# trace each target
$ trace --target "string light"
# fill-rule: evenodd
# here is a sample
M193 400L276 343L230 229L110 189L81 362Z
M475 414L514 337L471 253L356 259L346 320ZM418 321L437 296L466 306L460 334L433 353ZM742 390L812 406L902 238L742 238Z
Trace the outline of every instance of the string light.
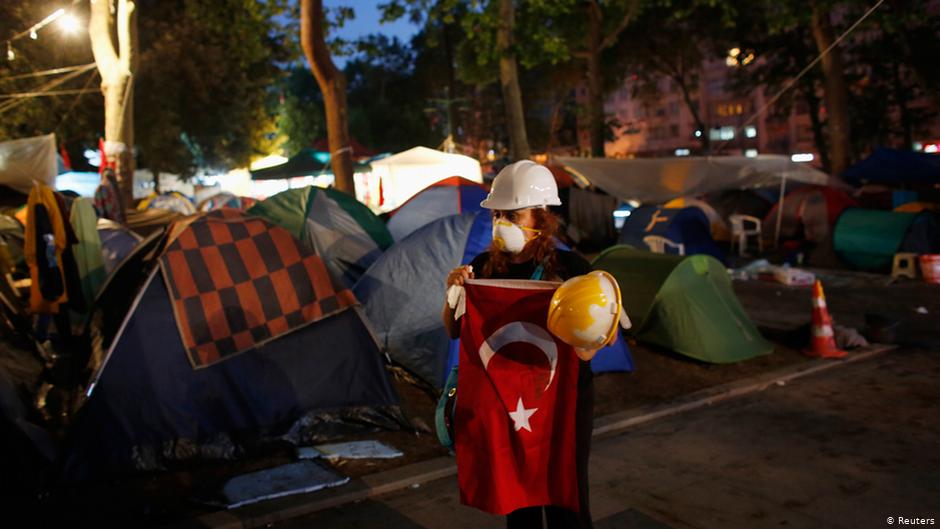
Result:
M33 25L24 31L15 35L7 41L7 61L14 61L16 57L12 47L12 42L28 36L31 40L37 40L39 36L38 32L46 26L56 21L61 19L59 25L63 31L70 34L76 32L80 27L80 23L77 18L67 13L66 8L59 8L39 22ZM81 0L72 0L68 7L76 6Z

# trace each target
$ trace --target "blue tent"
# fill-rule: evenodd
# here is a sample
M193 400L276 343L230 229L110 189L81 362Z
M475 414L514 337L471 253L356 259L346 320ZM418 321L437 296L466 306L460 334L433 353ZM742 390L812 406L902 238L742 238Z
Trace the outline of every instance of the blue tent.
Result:
M481 211L480 203L486 198L488 191L487 186L459 177L451 177L431 185L418 193L390 214L387 227L395 241L399 241L419 228L437 219L456 214Z
M106 219L99 219L97 229L101 242L105 268L109 275L125 257L131 253L141 239L141 237L119 224Z
M619 243L642 249L649 249L643 239L648 236L656 235L684 245L685 255L704 254L709 255L726 264L727 262L725 254L712 238L708 218L699 208L691 207L672 209L653 206L643 206L634 210L626 220L620 234ZM667 253L678 253L673 249L667 248Z
M912 184L922 184L927 185L940 184L940 156L932 154L904 151L887 148L878 148L871 155L847 169L843 174L843 178L848 182L854 184L868 183L889 185Z
M381 346L391 358L433 386L439 388L443 385L445 375L457 360L457 341L448 339L440 320L441 307L445 296L445 283L448 272L459 265L470 263L474 257L487 249L492 239L492 221L488 212L447 216L422 227L386 251L369 269L352 290L363 305ZM600 350L591 364L594 371L630 371L633 366L628 349L622 339L616 345Z
M196 369L180 335L184 326L199 329L175 316L171 292L180 292L179 283L170 283L165 261L152 269L114 338L103 345L108 349L87 386L87 398L73 421L66 460L66 477L74 480L89 479L100 473L157 468L169 460L196 457L232 458L246 446L267 439L304 443L380 427L396 429L403 423L396 394L387 374L379 350L357 304L338 309L335 297L324 297L319 305L324 317L307 323L297 323L294 312L281 317L283 333L271 336L273 328L263 323L249 330L257 340L238 353ZM274 261L288 255L308 255L295 239L291 245L279 239L279 254L228 251L236 242L208 246L226 253L228 268L221 273L231 275L232 270L266 270L270 272L209 294L215 308L195 297L196 304L205 303L206 320L211 327L238 329L239 321L262 316L245 312L245 302L240 296L248 285L284 283L275 276L301 273L296 266L278 268ZM223 224L242 249L251 240L273 248L269 231L258 233L250 218L227 218ZM195 220L178 235L177 241L205 241L208 231ZM337 285L320 262L309 260L316 285ZM289 309L284 300L265 297L264 311L272 317ZM127 260L115 275L128 265L140 270L140 263ZM124 295L123 289L108 290L114 295ZM219 332L209 329L211 339Z

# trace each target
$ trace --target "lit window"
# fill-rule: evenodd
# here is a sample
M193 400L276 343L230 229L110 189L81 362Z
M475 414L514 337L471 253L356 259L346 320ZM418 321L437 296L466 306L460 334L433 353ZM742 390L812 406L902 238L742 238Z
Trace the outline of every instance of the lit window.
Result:
M734 127L727 126L729 127L722 127L719 131L719 140L730 140L734 139L735 131Z
M939 152L940 152L940 145L936 144L929 144L924 146L924 152L926 153L935 154Z
M758 150L756 149L748 149L746 150L745 151L745 156L749 158L753 158L757 156L758 154Z
M756 127L752 126L747 126L744 131L747 138L755 138L757 135L757 131Z
M675 156L679 157L684 156L689 156L690 152L690 150L685 148L675 149Z
M796 162L812 162L814 159L814 155L811 153L799 153L791 155L791 161Z

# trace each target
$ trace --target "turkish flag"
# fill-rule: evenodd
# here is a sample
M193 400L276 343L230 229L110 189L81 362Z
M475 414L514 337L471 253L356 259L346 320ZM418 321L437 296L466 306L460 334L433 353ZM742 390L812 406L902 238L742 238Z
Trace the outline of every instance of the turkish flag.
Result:
M549 333L545 327L550 299L559 284L541 281L495 280L471 280L466 283L466 312L463 317L460 342L458 392L454 419L458 478L462 503L495 514L505 514L524 507L551 505L579 511L575 450L575 419L579 362L572 348Z

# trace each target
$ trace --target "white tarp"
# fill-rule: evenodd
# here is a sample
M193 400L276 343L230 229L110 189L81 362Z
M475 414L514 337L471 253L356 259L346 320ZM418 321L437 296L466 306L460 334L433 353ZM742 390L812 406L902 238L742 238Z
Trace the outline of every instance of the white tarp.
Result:
M635 159L624 160L616 159L562 157L556 158L567 170L585 178L598 188L624 201L633 200L649 204L661 204L673 199L685 196L694 197L721 190L781 186L783 180L818 185L838 185L836 181L824 173L808 165L792 162L788 157L779 155L761 155L752 158L740 156L724 157L690 157Z
M29 193L34 180L43 182L54 187L57 173L56 142L54 133L47 135L0 142L0 185L5 185L24 193Z
M420 191L432 184L449 177L458 176L477 182L483 183L480 162L465 155L447 153L420 146L370 163L372 169L368 179L369 193L370 197L379 197L379 182L381 182L382 205L378 208L382 211L389 211L396 208Z

